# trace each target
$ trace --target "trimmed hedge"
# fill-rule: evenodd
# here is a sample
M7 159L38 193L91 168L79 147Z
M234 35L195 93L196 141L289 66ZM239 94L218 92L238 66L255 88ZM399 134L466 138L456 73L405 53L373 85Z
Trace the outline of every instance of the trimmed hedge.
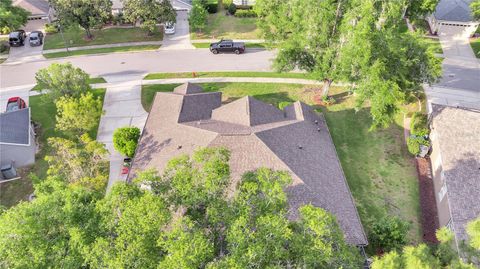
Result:
M417 112L413 114L411 123L410 127L410 131L412 135L421 136L429 136L428 119L427 115L422 113Z
M408 151L412 154L416 156L419 154L420 154L420 146L423 145L428 147L431 145L430 144L429 140L422 136L409 136L407 140L407 145Z
M255 11L251 9L250 10L246 10L240 9L236 11L234 15L236 16L234 17L246 18L253 17L257 17L257 15Z

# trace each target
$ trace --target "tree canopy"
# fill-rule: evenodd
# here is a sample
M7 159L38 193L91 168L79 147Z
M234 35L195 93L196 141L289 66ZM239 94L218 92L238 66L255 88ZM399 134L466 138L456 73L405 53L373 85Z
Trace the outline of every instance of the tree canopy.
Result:
M103 197L104 189L93 189L69 180L70 173L51 175L36 185L36 199L9 209L0 215L0 266L8 268L44 268L60 266L64 268L209 268L358 268L362 262L358 250L347 244L334 216L322 209L309 205L300 208L298 220L288 219L288 207L286 193L282 190L292 181L287 173L263 169L246 173L235 188L231 183L228 162L230 153L224 149L207 148L199 150L191 156L181 156L170 161L166 170L160 176L154 169L139 173L133 183L118 183Z
M472 15L475 20L480 20L480 0L474 0L470 3L470 7Z
M322 95L327 96L331 84L335 81L349 82L353 91L357 94L358 108L368 101L370 105L374 126L386 126L393 121L394 116L407 93L421 87L422 83L433 83L441 74L441 61L435 57L433 52L417 33L404 32L403 14L407 5L402 1L348 0L329 1L311 0L258 0L255 6L259 19L258 25L267 41L280 48L273 65L278 71L288 71L298 68L313 74L324 82Z
M111 12L112 2L109 0L50 0L49 3L54 7L56 16L62 25L73 25L75 26L80 25L85 30L87 38L92 38L91 29L95 27L100 26L106 22L111 16Z
M135 153L140 135L140 129L136 127L123 127L115 130L113 136L113 144L115 149L121 153L129 157L133 157Z
M66 96L60 97L56 102L57 113L56 118L56 129L68 132L68 133L78 135L89 131L97 127L98 123L103 112L102 108L103 104L101 98L95 98L91 92L88 92L77 98Z
M26 10L20 7L13 6L11 0L0 0L0 34L6 34L21 27L27 23L27 20L30 13Z
M124 19L133 23L141 22L141 27L148 31L150 33L154 32L158 23L175 22L176 20L176 13L172 6L170 1L144 0L124 0L123 3L124 7L123 8Z

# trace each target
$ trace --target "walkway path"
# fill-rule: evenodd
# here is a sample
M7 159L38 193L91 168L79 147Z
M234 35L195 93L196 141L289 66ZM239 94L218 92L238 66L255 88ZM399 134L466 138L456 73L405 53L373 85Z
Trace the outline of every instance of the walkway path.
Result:
M105 144L110 153L110 167L109 180L107 190L109 190L114 183L119 181L126 180L126 175L121 175L121 170L124 156L113 149L113 133L115 129L128 126L135 126L143 130L148 114L143 108L141 104L141 77L137 76L118 76L117 75L104 77L108 83L95 85L95 87L103 87L107 84L103 108L105 113L101 118L97 136L97 140Z
M118 47L132 46L153 45L162 45L162 41L146 41L142 42L128 42L112 44L94 45L87 46L71 47L68 48L69 51L87 50L90 49L109 48ZM55 49L43 50L43 54L61 52L65 52L68 50L65 48L58 48L60 49Z

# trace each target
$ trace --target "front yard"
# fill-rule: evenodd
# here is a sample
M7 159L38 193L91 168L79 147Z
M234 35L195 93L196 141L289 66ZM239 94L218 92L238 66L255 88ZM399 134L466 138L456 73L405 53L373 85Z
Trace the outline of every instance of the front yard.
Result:
M23 176L21 179L6 183L2 183L0 195L0 205L2 206L9 207L27 199L29 194L33 193L33 187L31 178L29 175L30 173L41 178L46 176L48 166L44 158L49 151L49 146L47 142L48 137L65 136L62 132L55 130L56 117L55 119L56 109L54 102L45 102L40 95L29 97L29 105L31 109L31 113L32 121L40 125L36 131L37 133L36 140L39 145L40 149L36 156L36 161L34 165L30 167L20 169L19 173ZM100 97L103 101L105 89L96 89L92 91L96 97ZM99 122L96 127L92 129L89 133L91 137L96 138L96 137ZM97 77L95 80L100 81Z
M474 52L476 57L479 58L480 58L480 38L478 38L472 39L474 38L470 39L470 43L472 48Z
M110 28L99 30L94 30L92 31L94 38L90 40L85 39L85 31L81 28L73 28L64 30L64 37L69 47L96 45L110 44L130 42L157 41L161 41L163 38L163 31L160 31L150 37L144 31L139 28ZM47 34L45 38L44 50L53 49L64 48L65 44L60 33L56 33L52 34Z
M214 14L208 14L207 27L200 33L191 33L191 39L218 39L222 38L239 39L258 39L260 35L260 32L256 25L256 18L239 18L231 15L227 16L226 14L226 10L222 8L219 8L218 12Z
M325 116L348 182L353 195L362 221L367 232L375 220L386 214L395 215L411 223L409 240L412 244L421 241L419 194L415 166L405 147L400 116L397 123L386 129L374 131L370 131L371 121L367 106L356 112L354 108L354 99L343 87L332 87L330 93L337 100L336 104L326 107L316 106L317 111L323 112ZM253 96L258 99L276 106L282 102L291 102L300 100L312 105L313 90L320 86L310 86L291 84L254 83L206 83L201 85L207 91L222 91L225 103L247 95ZM169 92L178 84L166 85L144 85L142 89L142 104L147 111L150 109L155 93L159 91Z

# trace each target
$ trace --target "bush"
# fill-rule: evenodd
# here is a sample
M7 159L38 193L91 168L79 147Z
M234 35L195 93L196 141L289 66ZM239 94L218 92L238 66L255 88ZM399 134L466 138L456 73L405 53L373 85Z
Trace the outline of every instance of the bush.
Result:
M235 4L231 3L228 7L228 13L232 15L235 15L237 9Z
M208 3L205 7L208 13L213 14L213 13L217 13L218 9L218 3Z
M235 14L235 17L240 17L244 18L253 17L257 17L257 15L255 11L251 9L250 10L246 10L240 9L242 10L237 10Z
M423 136L417 136L413 135L407 138L407 145L408 151L412 154L416 156L419 154L420 154L420 146L423 145L429 147L430 145L430 143L428 139L427 139Z
M410 131L412 135L419 136L428 136L429 134L428 121L427 115L422 113L417 112L413 114L411 123L410 127Z
M3 53L9 50L9 46L8 42L0 42L0 53Z
M46 23L44 29L45 33L49 34L50 33L57 33L59 31L59 27L58 24L54 23Z
M129 157L133 157L140 137L140 129L136 127L125 127L116 129L113 135L113 140L114 148L119 152Z
M399 250L408 242L406 237L409 229L409 224L406 222L396 217L387 216L382 218L376 222L372 225L372 229L370 235L370 240L372 245L376 250L380 250L386 252L393 250Z

